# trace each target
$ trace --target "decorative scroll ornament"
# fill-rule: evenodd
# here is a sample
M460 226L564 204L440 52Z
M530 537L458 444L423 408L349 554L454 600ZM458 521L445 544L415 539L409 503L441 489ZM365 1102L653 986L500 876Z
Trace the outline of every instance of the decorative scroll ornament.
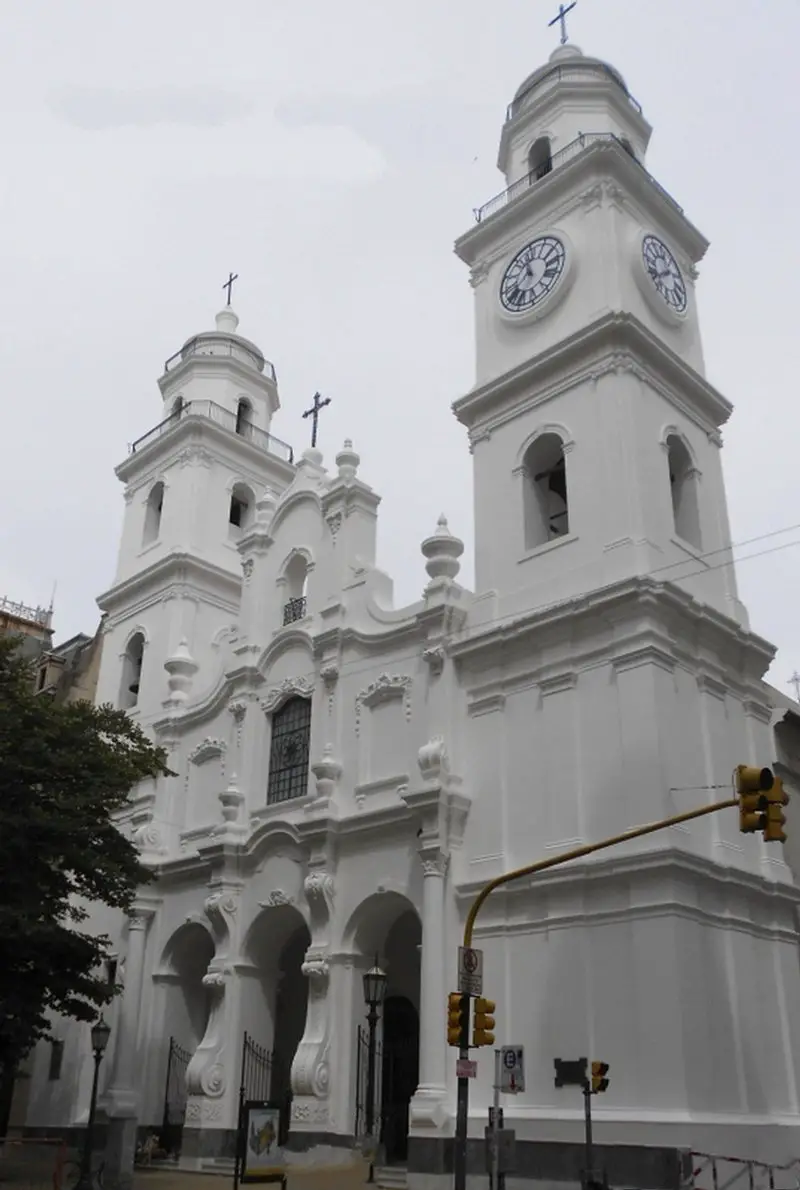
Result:
M420 748L418 752L418 763L422 777L425 782L434 782L440 780L448 774L450 769L449 760L443 737L435 736Z
M293 696L310 697L313 692L313 684L310 680L303 677L287 678L277 685L270 688L260 702L261 709L267 714L274 712L284 701Z
M355 709L355 731L359 735L363 706L370 708L393 699L403 699L405 718L410 721L411 717L411 703L410 692L414 680L409 676L405 675L383 673L357 695Z
M432 674L438 676L443 670L446 656L444 648L439 645L431 646L423 650L422 657L429 667Z
M187 759L191 762L198 765L210 759L218 756L224 759L227 749L227 744L223 740L216 738L206 737L189 753Z

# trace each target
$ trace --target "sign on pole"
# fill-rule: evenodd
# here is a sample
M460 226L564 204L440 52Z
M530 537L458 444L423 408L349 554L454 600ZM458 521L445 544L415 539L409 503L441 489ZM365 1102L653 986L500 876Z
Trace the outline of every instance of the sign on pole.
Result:
M459 1058L456 1062L456 1073L458 1078L464 1078L473 1079L477 1077L477 1062L473 1060Z
M482 994L483 954L481 950L459 946L458 961L458 989L460 993L479 998Z
M525 1088L524 1067L524 1054L522 1046L505 1046L500 1048L502 1056L501 1063L501 1079L500 1090L505 1093L515 1093L524 1092Z

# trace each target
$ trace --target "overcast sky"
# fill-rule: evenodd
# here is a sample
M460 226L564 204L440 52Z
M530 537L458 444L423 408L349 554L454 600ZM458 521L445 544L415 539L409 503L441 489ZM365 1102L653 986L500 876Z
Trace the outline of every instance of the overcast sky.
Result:
M452 242L472 224L472 210L504 186L494 161L504 109L520 81L557 45L551 0L140 0L126 5L99 0L1 0L0 117L3 157L0 191L2 429L0 433L0 596L46 604L56 579L55 639L96 628L96 596L112 582L124 501L112 468L161 415L157 379L164 361L189 335L212 326L229 269L239 273L234 302L244 334L256 340L277 367L282 404L273 431L302 450L309 430L300 415L317 387L333 401L321 417L320 444L329 463L347 435L362 454L361 475L382 494L378 561L395 579L397 604L418 598L425 578L419 546L445 510L452 530L467 540L464 577L471 583L471 462L464 432L449 407L473 382L472 292ZM619 68L655 128L647 165L712 242L698 281L708 378L735 404L723 450L734 541L743 541L799 523L797 378L798 244L797 228L800 6L793 0L582 0L570 18L573 41ZM738 575L754 628L782 650L770 676L782 690L800 660L800 544L741 564ZM800 528L745 548L744 554L800 540Z

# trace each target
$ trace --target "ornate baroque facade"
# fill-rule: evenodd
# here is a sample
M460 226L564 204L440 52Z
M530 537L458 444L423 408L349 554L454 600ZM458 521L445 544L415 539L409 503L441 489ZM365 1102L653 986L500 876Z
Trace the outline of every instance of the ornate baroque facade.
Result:
M500 162L508 189L485 207L456 250L470 268L476 307L477 383L454 407L470 438L476 494L476 590L458 582L462 544L442 517L421 548L426 574L417 603L394 609L391 580L374 565L378 500L349 441L328 468L315 448L296 458L270 431L279 402L275 372L226 307L213 330L190 339L163 370L163 417L118 467L127 506L116 580L99 601L107 619L97 698L123 704L168 751L175 777L135 790L124 826L159 875L127 922L96 918L116 939L123 977L103 1095L108 1113L157 1129L166 1124L164 1087L185 1058L181 1161L198 1165L231 1155L245 1041L271 1056L271 1093L291 1103L290 1147L313 1158L349 1147L363 1125L362 974L376 957L389 976L382 1020L381 1110L387 1159L407 1164L413 1185L431 1185L449 1169L455 1106L455 1052L446 1048L445 1015L466 908L487 879L527 862L688 808L704 795L679 792L727 782L737 762L780 763L790 789L795 779L797 708L763 683L774 650L749 630L731 560L719 431L732 407L705 379L694 282L707 242L644 166L650 127L618 73L567 45L518 89L502 132ZM662 1185L643 1151L691 1148L777 1160L797 1149L800 1046L795 884L784 854L740 833L734 812L646 838L513 886L488 902L477 923L487 992L498 1004L498 1041L526 1045L527 1091L505 1104L523 1175L564 1177L581 1134L580 1098L553 1089L553 1058L591 1054L611 1063L611 1087L596 1107L596 1134L613 1180L615 1145L641 1154L629 1184ZM42 1053L29 1124L80 1123L91 1068L84 1030L66 1030L64 1074L49 1082ZM472 1087L470 1132L481 1137L491 1092L492 1058L485 1051Z

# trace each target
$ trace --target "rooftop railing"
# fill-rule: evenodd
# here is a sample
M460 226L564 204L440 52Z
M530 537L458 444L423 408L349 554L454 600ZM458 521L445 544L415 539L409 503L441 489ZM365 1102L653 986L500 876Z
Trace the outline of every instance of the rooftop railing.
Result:
M40 606L35 607L11 600L7 597L0 597L0 614L4 614L23 621L37 624L43 627L49 627L52 616L52 609L46 609Z
M263 371L271 380L276 380L275 366L265 359L260 352L235 339L211 338L206 335L199 335L190 340L177 352L164 362L164 373L170 373L192 356L207 356L235 358L247 363L259 371Z
M186 403L134 442L129 449L131 454L140 451L176 427L179 422L191 418L198 418L211 421L233 434L246 439L260 449L288 463L293 463L293 451L292 447L248 421L210 400L200 400Z
M586 61L555 66L550 70L531 83L531 85L514 99L507 109L506 120L510 121L523 109L534 92L563 82L567 82L591 75L612 79L623 93L632 107L641 115L643 110L641 105L629 91L620 75L605 63Z
M613 133L602 133L583 133L551 157L474 211L476 222L482 222L510 204L520 195L528 190L553 172L598 143L615 143L626 152L652 183L677 211L683 210L672 197L641 164L624 142Z

